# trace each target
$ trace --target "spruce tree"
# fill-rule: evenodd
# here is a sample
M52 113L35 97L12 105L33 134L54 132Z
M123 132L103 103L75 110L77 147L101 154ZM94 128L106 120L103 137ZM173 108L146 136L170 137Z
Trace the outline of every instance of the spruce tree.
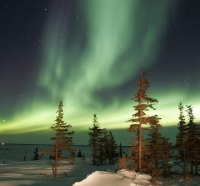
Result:
M161 154L162 170L162 176L168 177L170 174L169 166L169 162L171 158L171 155L172 143L169 142L169 139L168 139L164 137L162 137L160 151L161 149Z
M96 114L94 114L93 123L93 125L90 129L89 127L90 132L88 133L89 135L89 144L92 148L92 161L93 165L96 165L98 163L99 159L100 152L99 151L99 145L102 133L102 129L100 129L99 123L98 123Z
M99 163L102 164L106 164L106 160L108 159L109 149L108 142L109 144L108 140L109 141L108 137L108 133L106 129L102 129L100 134L99 137L98 144L98 148L99 156L98 154Z
M133 132L135 132L136 137L135 138L132 142L131 144L132 148L130 149L133 156L132 156L135 161L137 165L136 169L138 170L136 171L142 171L142 170L145 166L145 162L142 162L142 158L146 157L144 156L145 144L142 136L143 134L143 130L146 130L146 128L152 121L152 117L147 116L146 112L150 109L154 109L153 105L157 102L157 100L149 97L147 95L148 82L145 78L143 71L141 71L139 79L137 85L137 91L132 100L137 103L133 107L135 111L135 112L130 120L127 121L131 123L131 124L128 130L128 131Z
M113 164L116 157L116 151L117 145L114 137L111 131L109 131L108 138L108 156L109 164Z
M150 174L154 177L157 177L161 175L162 170L160 168L159 164L162 158L162 150L161 145L162 141L162 137L159 131L159 130L161 126L159 123L159 119L156 115L154 118L154 122L151 122L150 125L148 136L150 137L145 140L147 140L147 144L148 150L147 149L148 159L146 160L148 163L148 168L147 173L152 173Z
M55 132L54 137L50 138L54 141L54 158L55 164L54 171L54 175L57 176L57 169L59 160L64 159L69 160L71 163L71 158L73 157L62 157L62 152L65 151L70 155L75 153L74 152L74 151L72 147L71 147L74 131L71 131L71 126L70 124L66 124L63 120L63 114L64 116L63 109L63 104L61 100L58 105L57 116L55 122L51 127L51 129Z
M102 132L102 138L101 136L99 145L100 153L100 163L103 164L107 163L108 162L109 164L113 164L114 162L115 157L116 153L115 151L117 147L116 148L116 143L113 135L111 131L107 131L107 129L103 129Z
M183 111L184 107L182 103L180 102L178 106L179 110L179 118L178 129L178 133L176 137L176 145L175 145L178 151L178 160L180 160L183 165L183 177L185 180L188 176L188 169L187 165L188 161L188 157L187 153L188 153L186 148L187 136L187 128L185 120L185 117Z
M146 158L146 163L148 166L146 170L146 172L152 175L152 177L156 178L162 175L169 175L169 170L168 163L171 157L170 151L171 149L172 144L166 138L162 136L160 132L161 124L159 124L160 117L159 119L157 115L151 117L151 121L149 130L148 135L149 137L146 139L147 143L147 151L146 153L148 158Z
M194 118L192 106L190 104L189 106L185 106L187 107L188 119L189 121L187 127L187 137L186 148L188 153L188 157L190 162L191 171L191 174L194 174L194 168L195 170L195 174L198 174L198 165L200 161L199 151L200 147L198 146L200 146L199 142L200 138L199 133L199 128L197 124L194 121L195 118Z

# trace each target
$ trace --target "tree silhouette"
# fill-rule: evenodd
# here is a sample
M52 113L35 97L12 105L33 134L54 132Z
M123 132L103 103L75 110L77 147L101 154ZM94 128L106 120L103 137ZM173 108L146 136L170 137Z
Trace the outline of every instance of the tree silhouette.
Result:
M182 103L180 102L178 106L179 110L179 118L178 129L178 133L176 137L176 145L175 145L178 151L178 158L182 163L183 161L183 177L185 180L188 176L188 169L187 165L188 161L188 157L187 153L188 153L186 148L187 136L187 128L185 120L185 117L183 111L184 107Z
M152 175L152 177L157 178L162 175L166 175L165 176L169 175L169 168L168 164L171 157L171 153L170 152L172 145L166 138L162 136L160 132L161 124L159 124L160 117L159 119L157 115L153 116L151 116L149 132L148 133L148 137L146 140L146 150L145 155L146 153L146 158L144 161L146 165L146 173L148 173Z
M72 147L71 148L72 141L72 137L74 133L74 131L71 131L71 125L67 124L63 121L63 104L61 100L58 105L57 116L55 122L51 127L51 129L55 132L54 137L50 138L54 141L54 159L55 163L54 168L54 175L57 176L57 169L59 160L67 160L71 162L72 154L74 154L74 151ZM67 157L62 157L62 152L65 151L70 155Z
M99 164L106 164L106 160L108 156L109 147L108 146L108 133L106 129L101 129L101 133L99 135L97 148L99 153L98 154L98 158Z
M36 160L39 160L38 148L36 147L34 151L34 158L32 159Z
M108 138L108 145L107 143L108 149L108 157L107 157L109 161L109 164L113 164L116 157L116 153L117 145L114 137L111 131L109 131Z
M111 131L108 132L107 129L101 129L98 123L96 114L94 114L93 125L93 127L89 128L89 145L91 145L92 149L92 159L93 165L102 164L106 164L108 159L109 164L110 164L114 163L114 159L116 154L115 152L116 148L116 143Z
M186 148L188 153L188 157L190 161L191 170L191 174L194 174L194 167L195 169L195 174L198 174L198 165L200 162L200 153L199 155L200 147L200 136L199 129L198 125L194 122L194 118L192 106L190 104L189 106L185 106L187 107L188 119L189 121L187 127L187 137Z
M159 130L161 126L159 123L159 119L156 115L154 118L154 122L151 122L150 125L149 133L148 134L149 138L146 139L147 143L148 151L147 149L148 159L146 160L148 165L147 173L153 174L151 175L154 177L156 177L161 175L161 169L159 165L160 162L162 158L162 146L161 146L163 139L162 141L162 137L159 131Z
M100 129L97 119L97 117L95 113L94 116L93 121L93 125L90 129L89 127L90 132L88 133L89 135L89 145L91 145L92 149L92 159L93 165L95 165L100 162L98 162L100 154L99 145L101 138L102 133L102 129Z

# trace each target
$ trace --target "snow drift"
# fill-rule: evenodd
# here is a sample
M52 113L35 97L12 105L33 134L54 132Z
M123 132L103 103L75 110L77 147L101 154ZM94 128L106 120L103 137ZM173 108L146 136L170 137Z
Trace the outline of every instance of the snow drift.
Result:
M79 182L77 182L72 186L103 186L145 186L143 185L150 186L151 184L151 176L149 175L143 174L139 174L133 171L123 170L125 169L121 170L116 173L104 171L96 171L91 174L85 179Z

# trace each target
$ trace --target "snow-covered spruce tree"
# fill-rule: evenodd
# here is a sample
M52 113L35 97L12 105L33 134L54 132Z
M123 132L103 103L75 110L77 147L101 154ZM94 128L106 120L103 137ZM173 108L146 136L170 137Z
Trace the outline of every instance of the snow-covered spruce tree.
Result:
M178 156L177 159L180 160L183 168L183 177L185 180L188 176L188 165L187 167L188 161L188 157L187 153L188 153L186 148L187 136L187 128L185 120L185 117L183 111L184 107L182 103L180 102L178 106L179 112L179 118L178 129L178 133L176 137L176 142L175 146L176 146L178 152Z
M198 165L200 162L200 153L199 155L200 147L200 142L199 144L200 139L199 126L194 122L194 118L192 106L190 105L185 107L187 107L187 109L188 117L189 121L187 125L187 137L186 148L188 153L187 153L190 163L191 171L190 169L191 174L198 174ZM195 169L195 173L194 171Z
M102 129L100 129L99 123L98 123L96 114L94 114L93 122L93 126L90 128L88 129L90 130L88 134L89 134L89 145L91 146L92 150L92 161L93 165L95 165L99 164L99 154L100 156L99 147L99 142L101 138L102 134Z
M72 140L74 132L75 131L71 131L71 126L70 124L66 124L63 120L63 104L61 100L58 105L57 116L55 122L51 127L51 128L54 132L54 137L50 138L54 141L54 162L55 160L54 169L54 175L57 176L57 169L59 160L68 160L69 162L73 162L72 159L72 154L74 154L74 150L71 146L72 144ZM62 157L62 155L64 151L69 154L68 155L67 157Z
M142 136L143 132L143 131L147 128L142 126L149 126L152 121L152 117L147 116L146 113L149 109L154 109L153 105L157 102L157 100L149 97L146 94L148 86L148 82L145 78L143 71L141 71L137 85L137 91L132 100L137 103L136 104L136 105L132 107L134 108L135 112L132 116L132 118L126 121L131 123L130 127L129 127L128 131L136 133L135 134L135 139L132 141L130 150L132 155L132 159L135 161L136 165L136 170L139 171L143 171L146 166L144 162L141 162L143 161L141 160L145 158L144 153L146 147L145 146L144 141Z

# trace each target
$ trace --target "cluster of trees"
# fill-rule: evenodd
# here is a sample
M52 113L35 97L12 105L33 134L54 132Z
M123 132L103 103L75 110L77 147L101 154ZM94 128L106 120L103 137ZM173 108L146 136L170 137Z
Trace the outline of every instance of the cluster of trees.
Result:
M187 179L190 167L190 174L198 174L198 168L200 165L200 128L194 121L194 117L192 107L190 104L187 108L188 123L185 122L184 108L182 103L179 104L179 109L180 113L179 117L178 132L175 146L172 145L166 137L162 136L160 129L161 128L160 119L156 114L152 115L148 115L148 111L155 110L155 105L158 101L155 99L147 96L147 91L149 84L142 70L137 83L137 90L132 99L136 105L133 106L134 112L131 118L127 121L130 125L128 131L134 133L134 137L130 144L129 155L123 156L121 145L120 148L119 165L129 169L133 169L137 171L151 174L155 178L162 176L168 176L170 173L169 161L175 162L182 167L183 177ZM117 147L115 139L111 131L107 131L107 129L101 129L98 122L96 114L94 114L92 127L89 128L89 144L92 150L92 165L114 164L118 155L116 152ZM54 148L53 155L55 162L54 174L57 175L57 171L58 161L62 159L70 160L75 157L74 149L71 147L74 131L71 130L71 125L67 124L63 121L63 104L61 100L58 105L58 114L54 123L51 128L54 132L54 137L50 138L54 141ZM67 157L62 157L63 151L68 152L69 156ZM173 153L175 148L175 156Z
M155 177L162 175L167 175L169 172L168 168L168 164L170 157L170 148L172 144L163 136L161 134L159 130L161 126L159 122L160 118L156 115L147 115L147 111L151 110L155 110L154 106L158 101L154 99L147 96L148 81L146 80L143 72L141 72L137 85L137 91L132 99L137 104L133 106L135 112L132 116L132 118L127 121L131 123L127 131L135 133L135 137L132 141L130 147L130 156L126 158L127 160L127 167L132 168L140 172L149 173ZM143 133L148 131L148 137L145 139L143 139Z
M61 100L58 105L57 116L55 122L51 127L51 128L54 132L54 136L51 138L54 142L54 148L53 152L50 152L50 154L52 154L54 161L54 175L57 176L57 171L59 160L67 160L72 163L74 159L75 155L75 151L72 147L72 142L74 131L70 130L72 126L70 124L66 124L63 119L63 104ZM91 145L92 149L92 161L93 165L99 165L109 163L109 164L113 164L116 156L116 152L115 151L117 147L116 143L111 131L107 131L107 129L101 129L99 125L97 119L97 117L94 113L93 125L89 130L89 145ZM49 152L50 151L42 151L42 153L49 153ZM62 155L65 154L65 156Z
M191 106L187 106L188 120L190 121L186 125L185 118L183 112L183 106L181 102L179 105L180 114L179 119L179 124L177 138L175 147L176 147L175 151L179 153L174 156L171 151L174 150L172 143L160 133L161 124L159 123L160 119L157 115L149 115L146 113L150 110L155 110L154 106L158 101L154 99L147 96L147 89L149 84L145 77L143 72L141 72L137 85L137 90L135 94L132 99L136 103L133 107L134 111L132 118L127 121L131 123L128 129L129 132L134 132L135 136L131 143L130 148L130 156L121 158L127 162L122 164L129 168L134 169L138 171L151 174L153 177L166 176L170 174L169 165L169 161L179 162L179 164L182 168L184 177L185 179L188 175L188 164L190 164L190 174L198 174L198 166L200 166L200 129L198 125L194 122L194 117L193 112ZM143 139L144 133L148 133L146 139Z
M92 148L92 161L93 165L98 165L107 164L105 163L113 164L116 157L116 153L115 151L117 147L116 143L111 131L107 131L107 129L101 129L97 120L97 117L95 113L94 116L93 121L93 125L90 129L89 127L89 144Z
M190 168L190 174L198 175L198 166L200 166L200 127L194 121L194 116L192 108L191 104L190 106L186 105L187 109L187 111L186 109L188 119L188 123L186 123L185 118L184 111L184 107L182 103L180 103L178 107L180 112L179 117L179 122L178 127L179 131L176 137L176 145L175 145L178 151L178 157L177 155L178 162L181 166L183 170L183 177L187 179L189 171Z

